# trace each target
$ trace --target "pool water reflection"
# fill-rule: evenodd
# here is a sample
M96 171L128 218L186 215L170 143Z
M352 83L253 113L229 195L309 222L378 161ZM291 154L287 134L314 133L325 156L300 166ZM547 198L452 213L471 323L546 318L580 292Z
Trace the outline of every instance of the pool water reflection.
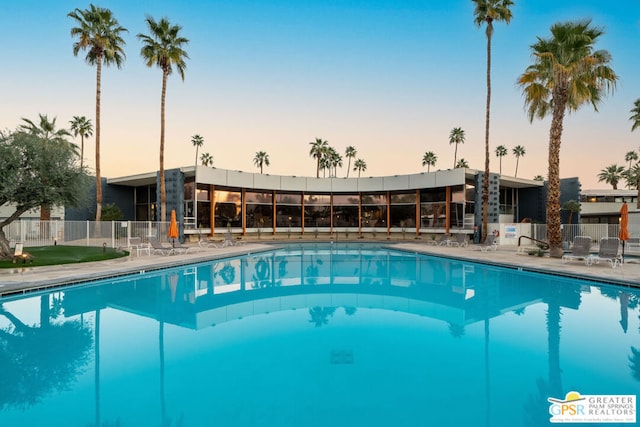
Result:
M639 292L628 289L360 245L289 246L268 252L99 282L24 298L0 299L0 425L129 426L419 426L432 425L537 426L549 424L549 397L563 397L571 389L584 394L637 394L640 384Z

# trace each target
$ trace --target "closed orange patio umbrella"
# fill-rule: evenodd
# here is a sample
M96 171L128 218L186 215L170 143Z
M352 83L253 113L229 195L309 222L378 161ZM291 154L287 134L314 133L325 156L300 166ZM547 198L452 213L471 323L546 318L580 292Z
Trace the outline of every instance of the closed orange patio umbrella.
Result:
M622 242L622 263L624 263L624 253L625 243L629 238L628 223L629 219L628 214L628 206L626 202L622 206L620 212L620 223L619 238Z
M178 231L178 227L176 218L176 214L175 210L172 210L171 213L170 226L169 224L168 237L173 240L172 241L173 246L175 246L175 239L178 238L179 233Z

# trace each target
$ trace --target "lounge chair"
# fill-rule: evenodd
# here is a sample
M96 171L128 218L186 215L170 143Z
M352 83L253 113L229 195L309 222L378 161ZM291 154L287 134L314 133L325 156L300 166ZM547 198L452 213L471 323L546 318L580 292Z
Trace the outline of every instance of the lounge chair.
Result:
M151 246L151 250L153 254L158 253L162 255L170 255L179 253L171 245L167 245L160 243L159 239L153 238L149 238L149 243Z
M620 244L619 238L613 237L605 237L600 240L599 250L598 254L592 254L585 259L585 264L589 266L595 263L598 264L601 260L609 262L612 268L616 268L620 262L620 257L618 253Z
M463 233L458 233L456 236L456 240L454 241L450 241L450 246L459 247L464 247L468 246L467 235Z
M440 246L448 246L450 242L450 236L446 234L442 234L438 239L434 239L427 242L427 245Z
M580 260L585 261L590 256L590 252L592 243L592 238L589 236L575 236L571 253L564 254L562 257L562 261L565 263L571 260Z
M151 255L151 248L149 243L143 243L141 237L130 237L129 240L129 244L128 248L131 255L135 249L138 257L141 251L145 252L149 255Z
M199 230L198 232L199 236L198 245L201 248L220 248L222 243L222 241L216 241L211 238L208 236L203 236L201 232Z
M485 241L477 246L481 251L486 252L489 250L493 250L496 251L497 249L497 243L495 240L496 236L493 234L487 234Z
M193 248L193 251L197 251L199 249L195 247L186 246L182 245L179 241L177 241L172 244L172 248L178 253L182 254L185 253L189 253Z
M245 244L245 241L235 240L230 232L226 232L225 234L225 238L221 245L221 247L232 246L240 246Z

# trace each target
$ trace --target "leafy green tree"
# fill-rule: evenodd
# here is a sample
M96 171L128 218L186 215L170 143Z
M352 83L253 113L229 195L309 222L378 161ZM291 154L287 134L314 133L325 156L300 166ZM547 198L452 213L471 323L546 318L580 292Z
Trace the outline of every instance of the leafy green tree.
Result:
M75 137L80 136L81 138L80 163L80 167L83 168L84 150L84 139L93 136L93 126L90 119L88 119L84 116L73 116L73 120L70 121L70 129L74 136Z
M95 151L96 159L95 163L96 183L96 221L100 221L102 208L102 191L100 157L101 141L101 116L100 112L101 100L101 85L102 65L115 65L120 69L125 59L124 48L125 42L121 34L129 31L120 25L109 9L98 7L91 4L88 9L82 10L77 8L67 15L72 18L78 26L71 29L71 36L78 39L73 45L73 53L76 57L80 51L87 51L85 59L88 64L96 67L96 98Z
M502 157L507 156L508 152L507 148L503 145L498 145L500 146L496 147L495 152L496 155L499 159L499 173L502 174Z
M469 168L469 165L467 161L463 158L462 158L458 160L455 166L455 168Z
M454 159L453 165L455 169L457 162L457 152L458 144L465 143L465 133L463 129L459 127L456 127L451 130L449 138L449 144L455 144Z
M62 144L45 143L43 140L32 134L18 131L6 134L0 133L0 190L0 206L11 205L15 210L6 218L0 221L0 258L6 258L12 256L3 228L18 218L27 211L42 205L51 206L55 205L74 206L78 205L86 189L84 175L76 161L77 157L72 150Z
M562 206L563 210L568 210L569 212L568 224L572 224L572 217L574 213L576 213L580 212L580 203L575 200L567 200Z
M320 167L321 159L323 158L325 153L328 148L328 141L323 140L320 138L316 138L315 141L310 142L311 148L309 154L312 158L315 158L317 162L317 172L316 177L319 178Z
M203 153L202 153L200 157L200 160L203 166L212 166L213 164L213 156L211 155L207 152Z
M617 186L619 182L623 177L624 167L613 164L601 170L601 171L598 175L598 181L600 182L604 181L606 183L612 185L613 190L617 190Z
M172 25L166 17L156 21L151 17L147 15L146 20L149 31L148 35L140 33L136 35L143 45L140 52L143 60L148 67L158 66L162 71L161 113L160 146L159 155L160 207L160 221L167 221L166 204L166 186L164 172L165 124L165 104L167 80L168 76L172 74L175 66L183 82L186 68L186 59L190 59L183 47L190 41L180 35L182 27L178 25Z
M361 172L366 171L367 167L366 163L365 161L361 159L357 159L354 163L354 171L358 170L358 176L360 179Z
M594 50L594 46L604 31L591 25L591 20L573 22L557 23L551 26L551 36L547 38L540 38L531 46L534 61L518 79L518 83L522 88L530 122L537 118L542 119L551 114L552 118L549 137L547 209L547 232L551 255L559 258L562 254L562 239L560 217L560 147L565 113L576 111L583 105L589 103L596 109L605 94L613 91L618 77L610 66L611 56L607 50Z
M261 175L263 172L263 166L268 166L270 165L269 156L266 152L262 151L258 151L260 152L256 152L256 154L253 160L255 166L257 166L260 170Z
M430 151L428 151L423 155L422 162L422 166L427 166L428 170L429 173L430 171L430 167L435 165L437 161L437 156L434 152Z
M125 217L122 212L118 206L114 203L108 203L103 206L103 210L101 220L104 221L117 221L121 220Z
M348 159L347 175L346 176L348 179L351 166L351 159L355 157L357 153L356 148L352 146L348 146L345 151L345 155Z
M504 22L508 25L513 17L510 8L514 3L510 0L472 0L475 5L474 14L474 23L479 27L486 24L487 50L487 69L486 73L487 91L486 104L485 127L485 164L483 184L482 203L483 220L482 221L482 240L484 243L488 226L489 177L490 171L490 121L491 87L491 44L493 33L493 22Z
M541 175L537 175L533 177L533 180L536 181L544 181L544 177Z
M519 162L520 157L523 157L526 153L525 149L523 146L519 145L512 149L512 151L516 158L516 166L515 170L514 177L517 177L517 174Z

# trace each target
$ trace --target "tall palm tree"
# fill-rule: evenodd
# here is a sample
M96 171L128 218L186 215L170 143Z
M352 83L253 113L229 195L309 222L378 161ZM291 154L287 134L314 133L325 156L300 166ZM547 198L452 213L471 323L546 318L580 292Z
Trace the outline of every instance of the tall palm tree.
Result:
M437 161L437 157L435 153L431 151L427 151L423 156L422 161L422 166L427 166L428 168L428 172L430 172L430 167L435 165Z
M196 147L195 163L197 166L198 158L198 154L199 148L203 147L204 142L204 138L198 134L194 134L196 135L193 135L191 141L193 146Z
M628 169L631 169L632 163L632 161L638 161L638 153L634 150L630 151L628 151L625 155L625 161L628 161L629 163Z
M512 16L510 8L514 3L510 0L471 0L475 3L474 16L474 24L479 27L486 23L486 28L485 32L487 39L487 69L486 73L487 91L486 104L485 127L485 166L483 182L482 205L482 235L481 241L485 241L488 225L489 176L490 172L490 146L489 142L491 91L491 44L493 32L493 22L501 22L510 23Z
M451 130L449 138L449 144L455 144L454 159L454 163L453 161L454 168L456 167L457 151L458 144L465 142L465 134L463 128L457 127Z
M345 151L345 155L348 159L347 175L346 176L348 179L351 166L351 159L355 157L357 153L356 148L352 146L348 146Z
M328 147L328 141L323 140L320 138L316 138L315 141L310 142L311 148L309 154L311 157L316 158L317 162L317 172L316 177L319 178L320 164L321 159L324 155Z
M202 153L200 157L200 160L203 166L211 166L213 163L213 157L207 152L203 153Z
M634 188L638 190L637 204L636 208L640 210L640 164L636 163L632 168L627 170L622 173L622 177L625 179L628 188Z
M90 119L88 119L84 116L73 116L73 118L70 122L70 128L74 136L76 137L79 135L81 138L80 165L81 170L83 167L84 139L93 136L93 126Z
M598 175L598 181L600 182L604 181L606 183L612 185L613 190L617 190L617 185L622 178L623 178L624 168L623 166L619 166L615 164L609 166L601 170L601 171Z
M637 98L634 103L634 107L629 111L633 114L632 115L629 119L632 121L632 126L631 131L633 131L639 127L640 127L640 98Z
M365 161L361 159L357 159L354 163L354 171L358 170L358 175L359 179L360 177L361 172L366 171L367 167L366 163Z
M524 156L526 153L524 146L518 145L512 149L512 151L516 158L516 166L515 170L514 177L517 177L517 174L519 162L519 158Z
M522 87L530 121L552 115L549 140L547 208L547 231L551 255L559 258L562 254L562 239L560 217L560 149L565 111L577 111L583 104L591 103L596 111L599 103L606 94L613 91L618 77L610 66L611 56L607 50L594 50L594 46L604 30L592 26L590 20L573 22L557 23L551 26L551 36L547 38L540 38L531 46L534 61L518 79L518 84Z
M96 221L100 221L102 208L102 193L100 159L101 139L101 117L100 113L101 97L101 83L102 65L115 65L120 69L126 57L123 48L125 44L122 34L129 31L120 25L113 15L111 10L95 6L91 4L88 9L82 10L77 8L67 15L74 20L78 26L71 29L71 36L78 39L73 45L73 53L76 57L80 51L88 50L85 59L88 64L96 67L96 89L95 144L96 202Z
M262 151L258 152L257 151L253 160L255 166L257 166L260 170L261 175L263 172L263 165L265 166L269 166L270 164L269 160L269 156L266 152Z
M165 105L167 78L172 74L174 66L183 81L186 68L186 61L189 57L183 47L190 41L180 35L182 27L178 25L172 25L166 17L156 21L148 15L146 21L150 34L137 34L137 38L142 42L141 56L149 68L156 65L162 70L161 115L160 147L159 154L160 205L160 221L166 221L166 189L164 173L165 120Z
M499 159L499 168L500 176L502 173L502 157L507 156L508 152L507 148L503 145L500 145L496 147L495 152L496 155Z
M329 176L337 177L337 167L342 167L343 163L342 157L333 147L329 147L326 153L327 162L329 170Z
M463 158L462 158L458 160L455 166L455 168L469 168L469 165L467 161Z

